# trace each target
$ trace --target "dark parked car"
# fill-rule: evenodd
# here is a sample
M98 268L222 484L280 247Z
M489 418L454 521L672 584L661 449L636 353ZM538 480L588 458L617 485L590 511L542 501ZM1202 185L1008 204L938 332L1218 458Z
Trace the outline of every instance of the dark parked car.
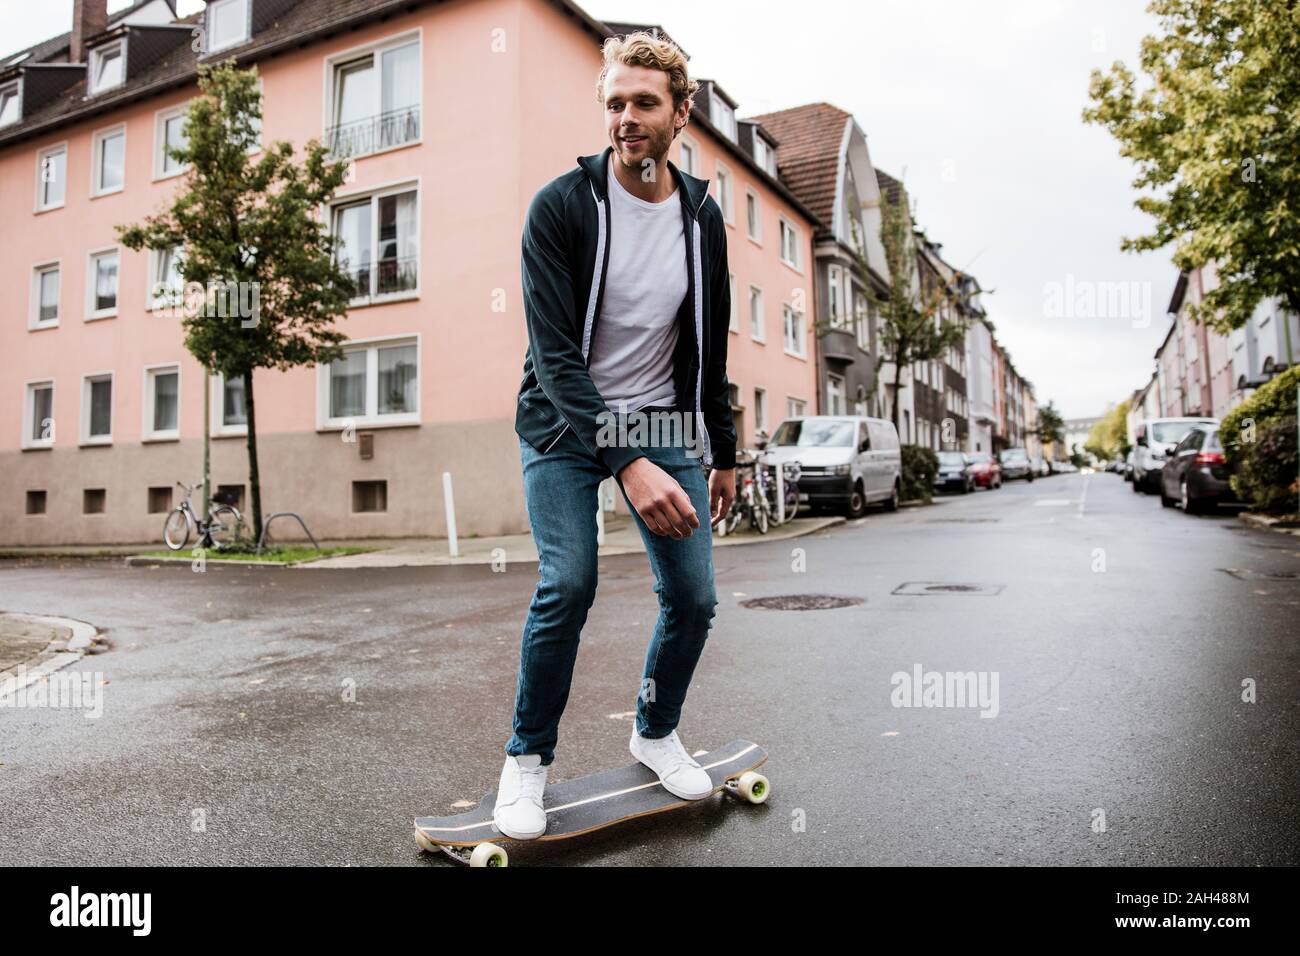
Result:
M1167 507L1181 506L1185 513L1193 514L1212 509L1221 504L1237 504L1238 500L1231 487L1229 469L1219 437L1217 424L1199 424L1194 426L1168 455L1161 474L1161 503Z
M958 491L964 494L974 490L974 479L968 468L969 460L963 453L955 451L941 451L937 453L938 467L934 481L934 489L944 491Z
M991 489L1000 488L1002 484L1002 471L999 462L989 453L978 453L970 456L969 471L977 486Z
M1002 472L1002 477L1007 480L1018 478L1024 478L1031 482L1035 479L1034 468L1025 449L1021 448L1012 448L1002 451L999 455L999 462Z

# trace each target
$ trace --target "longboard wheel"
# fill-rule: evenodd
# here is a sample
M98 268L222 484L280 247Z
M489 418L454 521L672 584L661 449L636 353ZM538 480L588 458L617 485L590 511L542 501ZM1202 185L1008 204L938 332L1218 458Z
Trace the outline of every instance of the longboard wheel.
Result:
M424 835L422 831L417 828L415 831L415 840L418 846L424 851L432 853L438 851L439 847L433 843Z
M485 842L477 845L471 854L469 863L470 867L504 867L508 865L508 856L505 850L498 845L490 842Z
M738 778L737 787L741 796L752 804L761 804L767 800L771 791L770 783L765 776L754 771L747 771Z

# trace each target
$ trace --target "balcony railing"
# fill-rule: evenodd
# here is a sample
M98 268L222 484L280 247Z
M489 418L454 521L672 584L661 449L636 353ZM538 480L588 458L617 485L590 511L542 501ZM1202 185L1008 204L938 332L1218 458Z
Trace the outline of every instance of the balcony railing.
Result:
M414 290L418 285L418 256L403 258L382 259L377 262L368 262L358 265L344 262L342 269L356 284L356 299L363 299Z
M336 160L366 155L417 140L420 136L420 106L416 105L387 112L361 120L334 126L326 129L326 138L331 154Z

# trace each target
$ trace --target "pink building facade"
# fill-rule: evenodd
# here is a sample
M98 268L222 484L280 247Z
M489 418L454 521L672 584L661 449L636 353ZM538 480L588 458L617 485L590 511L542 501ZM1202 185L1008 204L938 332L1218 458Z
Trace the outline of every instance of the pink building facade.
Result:
M11 290L0 320L0 545L156 541L181 482L200 478L204 372L184 348L179 317L151 304L153 283L169 279L169 253L127 251L114 230L164 208L185 180L161 152L187 102L195 95L194 65L231 56L258 69L263 91L262 143L323 139L355 157L349 181L323 215L343 235L366 292L342 322L348 357L332 366L255 373L263 511L299 511L319 538L442 535L446 532L441 474L452 473L459 533L490 535L527 529L513 416L527 338L519 287L519 242L524 212L539 186L608 144L594 88L602 40L616 32L564 0L455 0L444 4L379 0L222 0L208 4L208 21L162 22L163 0L143 0L123 16L97 20L93 1L80 33L86 65L70 61L71 37L56 38L0 71L0 92L13 83L24 99L20 118L0 127L0 211L6 223L0 273ZM729 248L735 290L757 283L778 303L812 301L809 282L777 240L786 222L803 264L811 261L811 222L699 102L669 158L732 195ZM816 394L815 362L782 349L779 304L773 321L777 350L733 333L728 363L740 415L757 387L777 402ZM247 463L240 389L211 381L212 483L247 497ZM764 242L747 239L745 196L757 198ZM752 443L752 416L740 441Z

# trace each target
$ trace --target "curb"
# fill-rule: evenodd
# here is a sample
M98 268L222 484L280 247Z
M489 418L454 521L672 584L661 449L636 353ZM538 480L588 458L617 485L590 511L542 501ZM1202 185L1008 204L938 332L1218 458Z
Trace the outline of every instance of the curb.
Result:
M0 671L0 701L14 693L81 659L98 640L100 631L92 625L78 620L52 616L33 615L14 612L0 612L0 616L52 627L65 628L72 631L72 636L66 643L66 649L52 651L44 650L34 658L35 663L24 662L4 671Z
M1284 518L1247 512L1240 512L1237 519L1244 523L1253 527L1274 532L1295 535L1300 535L1300 527L1293 523L1297 520L1293 518Z
M187 557L163 557L136 555L127 555L124 560L125 564L130 567L156 567L168 565L192 565L195 559ZM205 558L203 563L233 566L280 568L285 568L312 562L285 562Z

